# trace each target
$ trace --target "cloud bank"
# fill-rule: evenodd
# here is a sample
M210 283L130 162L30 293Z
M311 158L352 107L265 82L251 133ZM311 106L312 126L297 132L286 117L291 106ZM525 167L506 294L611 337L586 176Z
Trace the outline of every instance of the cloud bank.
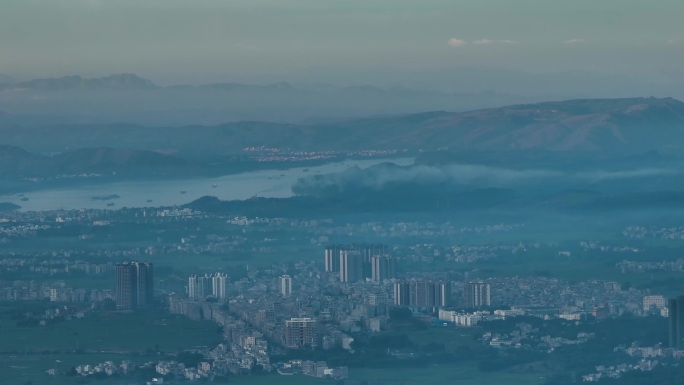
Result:
M463 46L467 44L467 42L461 39L457 38L451 38L450 40L449 38L448 44L453 47L459 47Z
M649 168L615 171L581 171L573 172L543 169L527 169L523 170L499 168L479 165L452 164L444 165L417 165L402 167L387 163L365 169L351 168L343 172L324 175L315 175L299 179L292 187L293 193L304 195L322 195L366 190L379 191L386 188L399 188L403 185L421 186L431 188L442 188L455 190L473 188L504 188L527 189L552 188L584 188L602 183L613 183L624 181L632 183L637 179L659 177L679 179L682 173L674 169Z
M462 47L468 45L487 45L504 44L502 45L518 44L518 42L514 40L510 39L496 39L482 38L470 41L455 37L450 38L447 43L452 47Z

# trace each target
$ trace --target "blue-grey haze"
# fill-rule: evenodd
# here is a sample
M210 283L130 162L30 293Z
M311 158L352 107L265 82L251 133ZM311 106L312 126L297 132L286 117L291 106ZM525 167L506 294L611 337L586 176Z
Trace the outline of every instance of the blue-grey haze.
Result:
M673 0L636 1L632 0L572 1L528 0L421 0L348 0L344 1L318 0L59 0L4 0L0 6L0 72L19 78L58 76L73 74L96 76L125 72L137 73L163 84L229 81L264 83L284 80L298 82L327 82L335 84L355 84L368 82L405 84L419 87L436 86L455 70L465 67L492 68L554 74L562 80L565 72L589 71L616 76L646 78L657 82L684 81L684 38L680 17L684 10L684 3ZM475 75L474 82L487 80L487 74ZM648 86L633 89L635 94L648 92Z

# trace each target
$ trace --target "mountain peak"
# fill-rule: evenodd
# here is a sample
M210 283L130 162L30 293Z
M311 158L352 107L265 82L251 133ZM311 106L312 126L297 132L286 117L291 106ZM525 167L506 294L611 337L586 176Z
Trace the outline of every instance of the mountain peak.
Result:
M152 81L142 78L134 74L116 74L104 77L96 78L84 78L78 75L66 76L58 78L52 78L38 79L7 85L5 88L28 90L57 91L62 91L74 89L151 89L158 88Z
M268 88L272 89L285 90L292 90L293 88L288 82L282 81L277 83L269 85Z
M116 74L105 77L88 80L91 82L107 88L157 88L157 86L151 81L130 73L125 73L121 74Z

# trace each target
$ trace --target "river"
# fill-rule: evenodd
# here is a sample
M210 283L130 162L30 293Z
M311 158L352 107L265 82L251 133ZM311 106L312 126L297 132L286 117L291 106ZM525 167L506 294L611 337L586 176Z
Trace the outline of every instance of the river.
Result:
M254 196L283 198L292 196L291 186L300 178L315 174L324 174L341 172L351 167L366 168L380 163L389 162L399 165L413 164L414 158L395 158L391 159L349 160L310 167L301 167L282 170L262 170L209 178L119 182L88 185L70 188L49 189L29 192L22 195L10 195L0 196L0 202L11 202L21 206L21 211L40 211L64 209L115 209L123 207L152 207L182 205L204 196L214 196L224 200L243 200ZM96 197L111 199L93 199ZM119 197L111 198L114 194Z

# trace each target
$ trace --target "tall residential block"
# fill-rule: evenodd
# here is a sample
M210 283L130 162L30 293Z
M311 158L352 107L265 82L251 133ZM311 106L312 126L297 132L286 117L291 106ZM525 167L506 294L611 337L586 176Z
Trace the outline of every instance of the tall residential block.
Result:
M279 277L279 286L280 294L283 296L289 296L292 292L292 278L288 275L283 275Z
M151 263L135 262L136 268L136 287L137 291L136 306L139 308L146 307L152 304L153 300L153 266Z
M211 275L207 274L201 275L193 275L189 276L187 290L189 298L201 300L211 296L218 299L225 300L227 297L227 282L228 278L226 274L216 273Z
M436 284L435 297L435 307L447 307L452 305L451 292L451 282L440 282Z
M409 306L410 302L409 301L409 282L395 282L393 288L393 298L395 306Z
M374 257L387 255L388 249L387 245L377 244L353 244L349 245L334 245L325 247L325 272L339 273L340 282L354 282L367 279L374 279L374 270L378 276L381 274L393 275L394 261L389 259L379 260L375 266L375 271L373 261ZM380 264L386 264L384 269L380 268ZM376 280L381 280L385 278L380 278Z
M313 348L317 347L317 325L316 321L310 318L292 318L285 321L284 342L286 347L295 349L307 346Z
M412 280L408 282L396 282L393 288L395 306L406 306L414 308L437 308L446 307L451 305L451 285L447 282L437 282L437 283L421 280Z
M678 350L684 350L684 295L673 299L669 299L668 303L669 317L669 347Z
M387 279L391 279L396 277L396 264L395 259L388 255L378 255L371 258L371 263L372 267L371 278L374 281L382 281Z
M325 265L325 272L339 272L340 268L340 252L345 246L335 245L325 247L325 257L324 261Z
M135 303L134 298L138 297L135 293L135 268L129 263L125 263L121 264L117 264L115 268L116 284L115 302L117 310L133 310L135 307Z
M476 281L472 282L468 282L464 287L463 304L465 308L474 308L491 306L491 288L489 284L481 281Z
M340 263L339 280L346 283L357 282L363 278L363 267L361 254L354 250L342 250L340 253Z
M225 300L227 297L227 287L228 279L227 274L223 273L216 273L211 277L212 281L212 295L216 298L220 300Z
M193 299L203 299L209 296L211 292L211 278L206 274L204 275L191 275L188 279L188 296Z
M372 278L372 260L374 256L388 255L388 249L387 245L379 244L357 244L350 246L356 251L361 254L362 264L362 278Z
M117 310L133 310L151 305L153 298L153 264L145 262L124 262L116 265L115 269L116 289L116 294L115 294Z

